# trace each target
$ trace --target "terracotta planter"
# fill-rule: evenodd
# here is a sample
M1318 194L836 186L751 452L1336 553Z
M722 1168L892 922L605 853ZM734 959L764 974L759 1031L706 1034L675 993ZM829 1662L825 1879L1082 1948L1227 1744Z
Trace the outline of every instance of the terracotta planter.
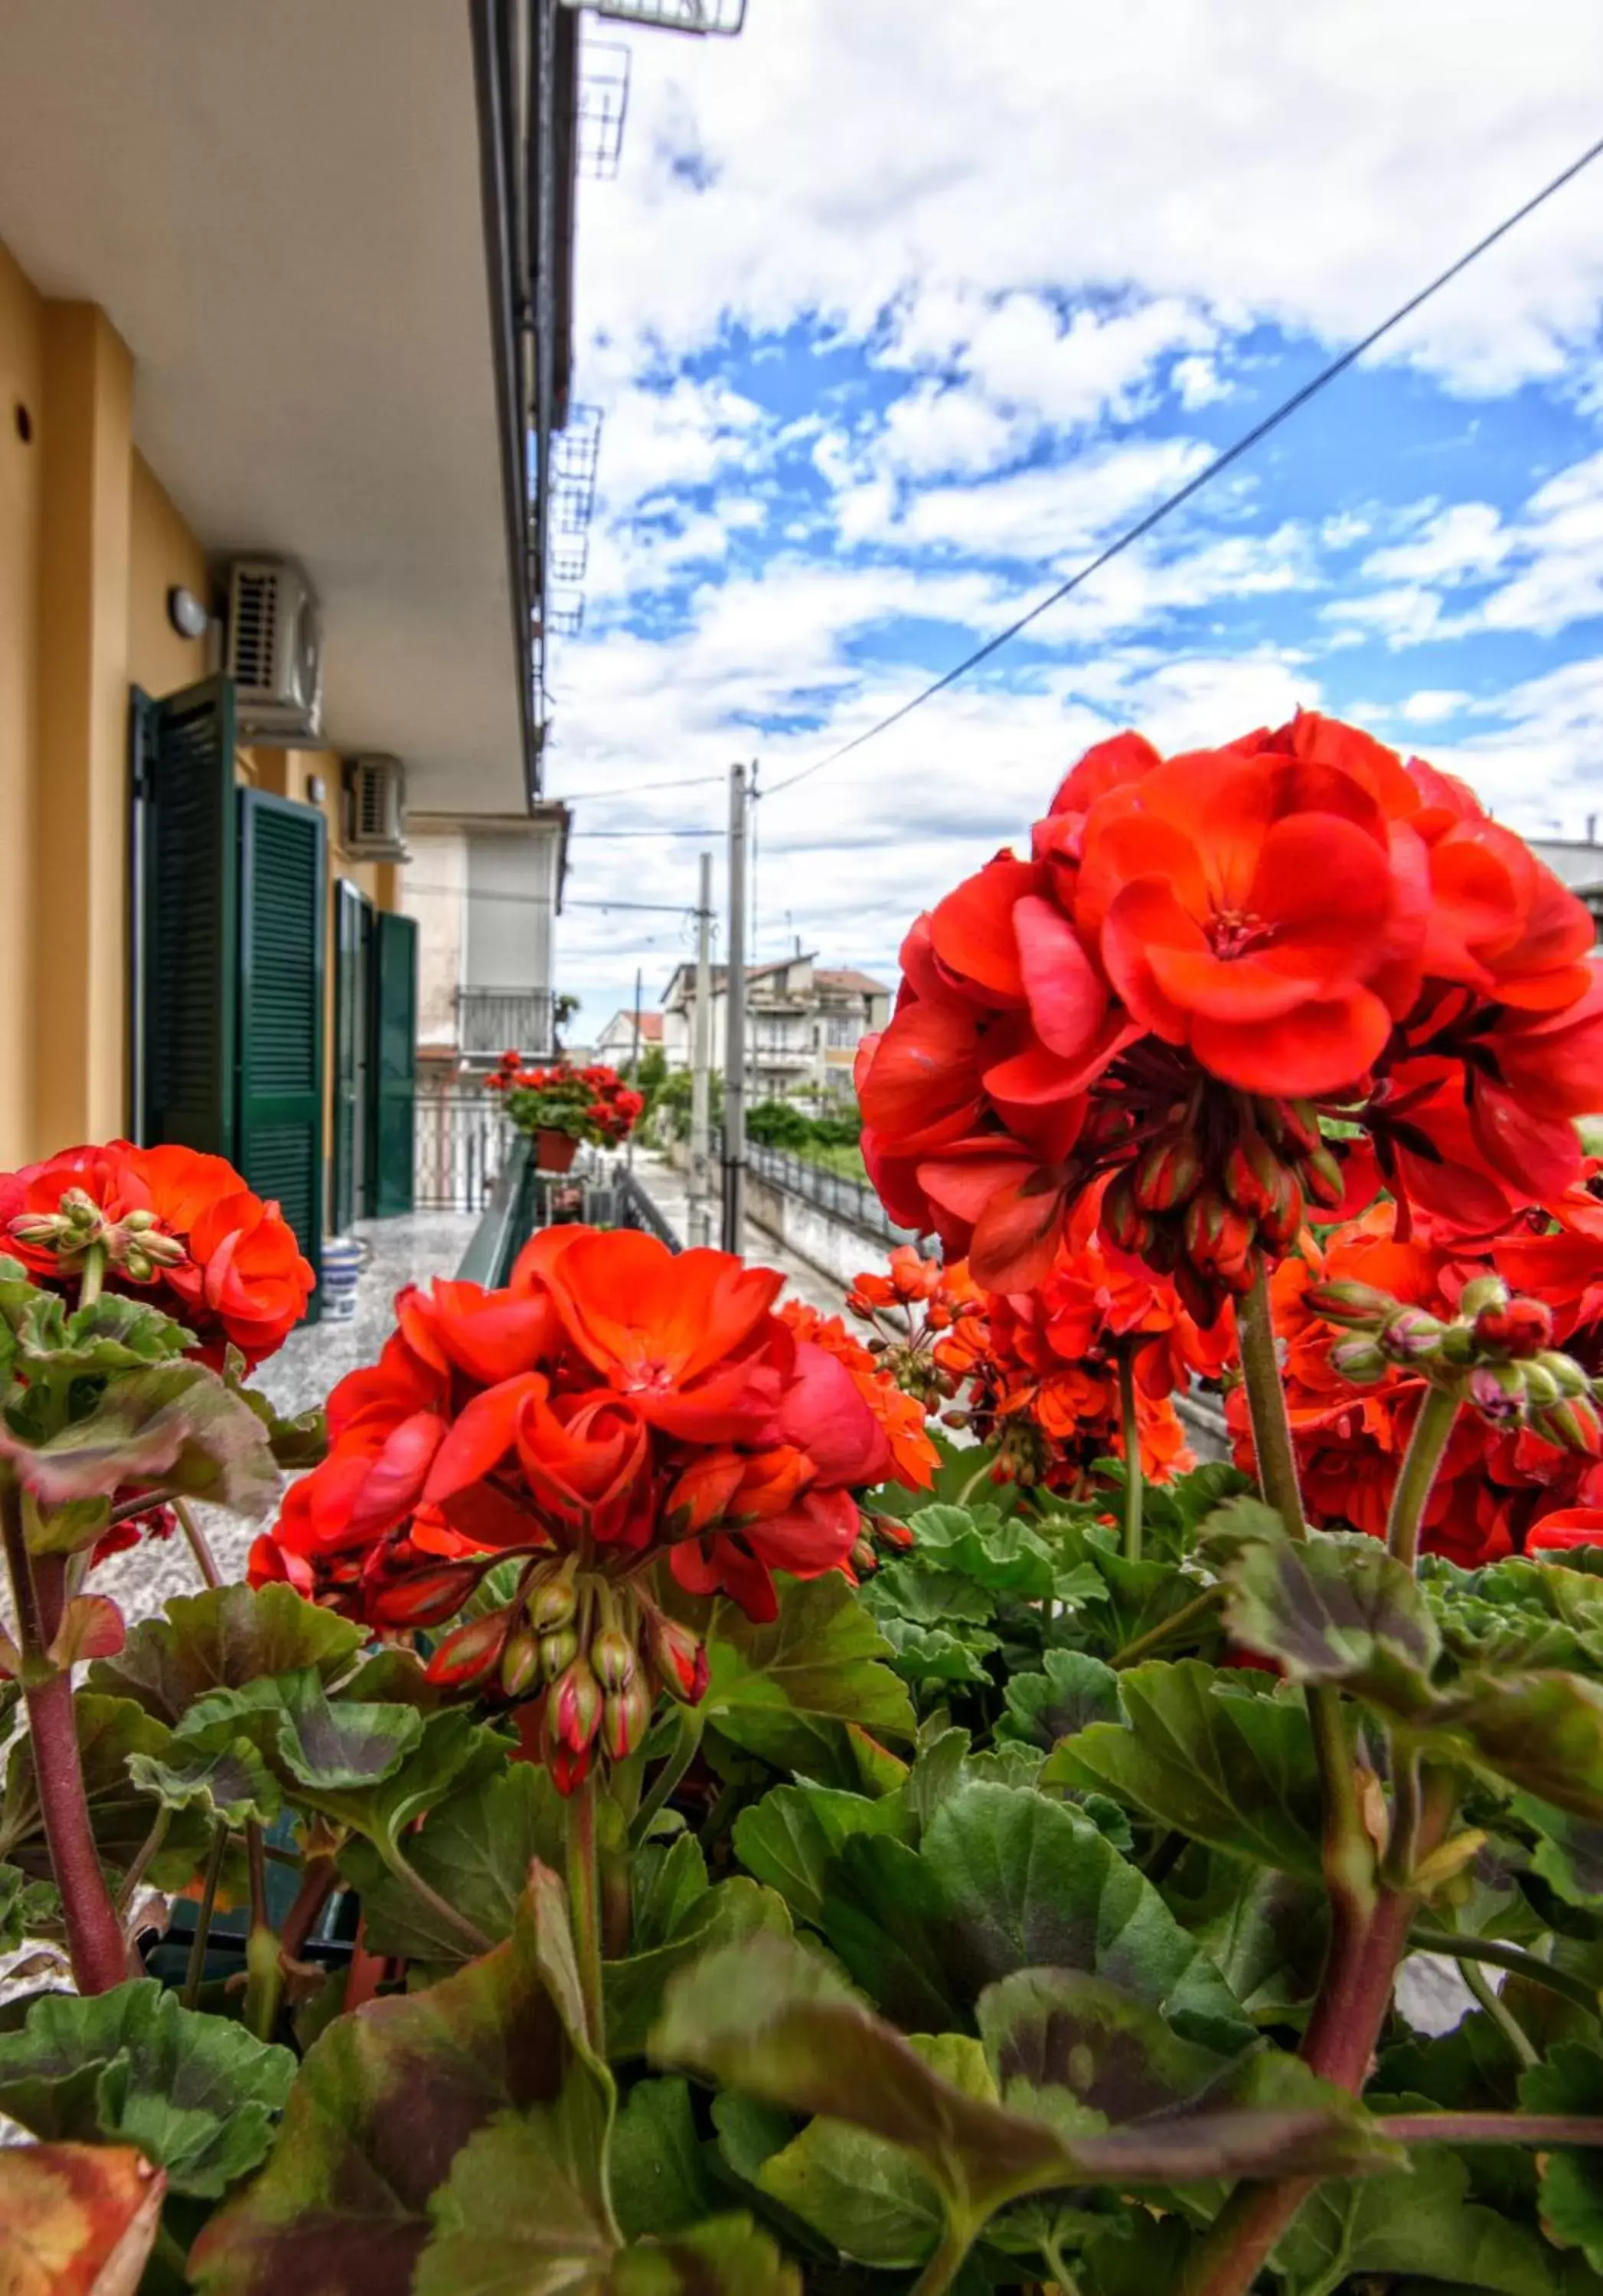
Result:
M538 1170L559 1174L567 1172L574 1162L579 1144L577 1138L554 1128L539 1128L535 1132L535 1160Z

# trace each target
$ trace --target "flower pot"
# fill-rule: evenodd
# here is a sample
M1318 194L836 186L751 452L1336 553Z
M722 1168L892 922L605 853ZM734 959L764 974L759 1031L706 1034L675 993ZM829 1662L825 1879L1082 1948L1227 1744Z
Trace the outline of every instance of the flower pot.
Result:
M541 1172L565 1173L572 1167L580 1143L575 1137L554 1128L541 1127L535 1133L536 1166Z

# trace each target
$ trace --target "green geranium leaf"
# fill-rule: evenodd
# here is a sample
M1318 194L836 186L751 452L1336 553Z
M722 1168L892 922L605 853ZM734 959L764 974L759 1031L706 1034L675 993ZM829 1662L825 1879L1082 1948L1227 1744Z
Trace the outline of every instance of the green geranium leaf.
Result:
M129 1776L129 1758L137 1754L162 1761L171 1759L172 1733L131 1701L85 1693L75 1695L74 1710L86 1792L97 1849L106 1866L121 1870L131 1865L149 1837L154 1815L151 1800ZM11 1749L0 1806L0 1860L11 1861L33 1879L48 1879L52 1869L29 1736L24 1735ZM176 1815L145 1877L154 1888L180 1890L189 1882L211 1839L210 1823L197 1810Z
M741 1939L755 1940L764 1934L789 1939L792 1924L785 1902L776 1892L739 1876L717 1884L691 1903L668 1938L658 1947L604 1964L604 1985L608 2054L616 2062L642 2055L670 1979L713 1948Z
M1124 1860L1086 1815L1032 1791L974 1783L944 1801L929 1824L918 1851L886 1835L848 1839L829 1871L822 1925L829 1942L857 1981L903 2027L962 2027L982 1987L1023 1968L1056 1967L1096 1973L1166 2013L1188 2038L1228 2050L1244 2046L1253 2033L1216 1970L1138 1870Z
M1603 1579L1582 1570L1516 1558L1471 1572L1461 1571L1442 1558L1426 1557L1420 1563L1420 1578L1447 1652L1461 1663L1495 1672L1552 1669L1583 1671L1603 1670Z
M1049 2128L974 2093L973 2047L963 2054L963 2079L948 2079L899 2032L865 2007L826 1965L793 1942L766 1937L710 1956L670 1986L651 2048L655 2059L689 2066L768 2103L851 2124L912 2154L938 2193L957 2240L973 2237L992 2210L1028 2194L1075 2184L1167 2185L1217 2176L1346 2173L1398 2162L1399 2149L1378 2141L1358 2107L1335 2095L1277 2109L1178 2115L1066 2144Z
M323 2296L409 2296L432 2229L428 2209L468 2142L503 2115L538 2112L559 2120L558 2142L585 2147L592 2177L604 2156L611 2082L575 2032L571 1960L560 1889L552 1875L536 1871L509 1939L456 1974L420 1992L379 1998L335 2021L309 2048L291 2090L278 2140L262 2173L205 2226L189 2256L189 2274L201 2296L276 2296L301 2287ZM514 2197L504 2190L494 2203L499 2221Z
M829 1864L845 1841L859 1833L886 1833L910 1841L914 1832L914 1817L900 1797L869 1798L806 1786L780 1786L741 1812L734 1831L734 1845L741 1862L757 1880L777 1890L796 1915L817 1925L822 1921Z
M897 1674L908 1683L974 1684L991 1686L991 1677L981 1659L999 1646L996 1636L969 1628L959 1634L947 1628L917 1627L898 1617L881 1615L878 1619L879 1628L891 1652L891 1662Z
M31 1880L15 1866L0 1863L0 1954L14 1953L28 1939L56 1936L61 1933L62 1914L60 1897L53 1881Z
M110 1496L102 1496L66 1501L53 1505L37 1501L27 1535L30 1552L40 1554L73 1554L97 1543L111 1525L111 1504Z
M969 1508L946 1505L923 1506L909 1521L923 1566L948 1571L992 1593L1010 1594L1031 1601L1052 1596L1059 1562L1054 1547L1032 1528L1014 1519L1003 1520L994 1505Z
M177 1724L198 1699L218 1690L242 1689L261 1677L290 1674L314 1666L326 1685L345 1671L365 1639L365 1629L306 1600L286 1585L274 1584L256 1589L234 1584L169 1600L163 1616L134 1627L122 1651L113 1659L97 1661L88 1678L91 1689L133 1699L165 1722Z
M1024 1970L987 1988L976 2009L982 2039L1002 2099L1009 2106L1050 2122L1067 2138L1166 2110L1196 2097L1225 2069L1225 2058L1180 2037L1162 2014L1104 1980L1070 1969Z
M1361 1535L1316 1533L1295 1542L1278 1530L1276 1538L1241 1538L1234 1523L1222 1536L1209 1533L1209 1552L1227 1545L1225 1620L1233 1642L1278 1661L1287 1679L1300 1683L1336 1684L1402 1715L1430 1705L1430 1676L1440 1654L1439 1636L1424 1597L1408 1567L1393 1558L1379 1541ZM1250 1500L1237 1499L1221 1514L1264 1512Z
M709 1886L705 1859L695 1836L686 1831L669 1841L649 1841L634 1852L630 1860L631 1918L630 1944L632 1952L645 1952L665 1943Z
M626 2251L614 2260L604 2296L802 2296L802 2274L784 2259L769 2236L744 2215L726 2215L687 2229L662 2243L643 2243Z
M1316 1991L1325 1962L1328 1934L1328 1901L1323 1888L1273 1869L1254 1868L1229 1858L1224 1903L1195 1922L1182 1915L1248 2016L1262 2026L1300 2022Z
M1503 1677L1493 1675L1467 1676L1431 1712L1428 1729L1433 1742L1459 1752L1539 1800L1589 1824L1603 1823L1603 1687L1575 1676L1556 1673Z
M916 1726L906 1689L883 1661L889 1652L875 1622L843 1578L834 1572L808 1582L781 1581L779 1615L771 1624L753 1624L729 1601L715 1605L706 1641L711 1677L701 1711L728 1741L778 1767L815 1774L811 1761L819 1724L858 1726L875 1737L912 1739Z
M1171 1664L1154 1660L1119 1676L1124 1724L1095 1724L1061 1744L1041 1771L1041 1785L1104 1791L1155 1821L1211 1845L1315 1881L1322 1880L1319 1849L1322 1804L1311 1735L1302 1702L1274 1697L1264 1682L1188 1660Z
M1556 2296L1560 2284L1550 2252L1533 2230L1467 2202L1468 2172L1462 2161L1443 2146L1416 2148L1409 2177L1327 2182L1315 2190L1275 2251L1271 2264L1288 2296L1331 2296L1331 2292L1363 2284L1369 2276L1416 2275L1454 2290L1488 2292L1488 2296Z
M309 1666L292 1673L264 1678L238 1688L211 1693L193 1702L174 1736L175 1751L209 1752L244 1734L256 1744L292 1793L316 1795L320 1805L332 1797L370 1790L391 1777L421 1741L424 1721L408 1706L330 1701L316 1667Z
M624 2235L630 2240L676 2234L709 2215L718 2206L719 2192L703 2160L687 2081L677 2075L645 2079L637 2083L616 2119L610 2152L610 2177L617 2218Z
M281 1415L267 1396L245 1384L244 1357L230 1348L224 1374L226 1384L251 1411L264 1429L274 1460L285 1472L298 1472L319 1464L328 1453L328 1440L325 1412L318 1406L289 1419Z
M111 1494L130 1483L155 1486L227 1506L238 1514L259 1515L267 1511L278 1491L279 1479L263 1430L253 1414L204 1365L179 1359L113 1375L87 1411L41 1441L29 1441L0 1416L0 1456L8 1456L23 1487L49 1505Z
M521 1762L507 1767L431 1811L420 1830L405 1838L406 1863L442 1901L492 1944L511 1935L530 1864L561 1866L563 1841L560 1800L544 1768ZM393 1871L372 1843L357 1841L341 1853L341 1869L361 1896L366 1942L372 1951L433 1965L457 1964L472 1956L467 1932Z
M29 1377L77 1377L117 1372L175 1357L193 1342L193 1335L150 1302L125 1295L106 1293L69 1313L58 1294L35 1291L15 1325L18 1357L29 1367Z
M1512 1805L1512 1813L1533 1829L1539 1838L1532 1857L1532 1866L1566 1903L1581 1907L1598 1907L1603 1899L1603 1823L1589 1822L1528 1795L1517 1795Z
M264 2159L296 2070L291 2051L259 2042L232 2021L189 2011L155 1980L142 1980L90 1998L51 1993L36 1999L22 2030L0 2035L0 2108L43 2139L134 2144L167 2173L172 2191L214 2200Z
M1558 2245L1580 2249L1593 2270L1603 2274L1603 2152L1581 2148L1555 2150L1544 2156L1541 2174L1540 2203L1542 2226ZM1551 2050L1546 2062L1524 2072L1518 2084L1521 2109L1542 2114L1597 2115L1603 2112L1603 2058L1593 2049L1574 2041L1561 2043Z
M847 2122L820 2114L785 2147L764 2161L756 2178L759 2187L852 2260L881 2269L911 2268L922 2264L938 2245L947 2221L941 2187L912 2152ZM960 2036L911 2037L909 2049L940 2077L967 2095L996 2103L996 2088L978 2043Z
M249 1821L269 1826L278 1816L282 1801L279 1787L250 1739L241 1735L211 1752L177 1762L134 1752L128 1759L128 1773L132 1783L171 1810L197 1809L237 1829Z
M1043 1655L1042 1672L1014 1675L1005 1686L1007 1712L998 1730L1048 1751L1061 1739L1100 1721L1115 1722L1121 1718L1117 1675L1101 1660L1086 1652L1048 1649Z
M913 1626L929 1628L963 1623L982 1625L992 1617L995 1606L991 1592L958 1570L937 1567L916 1554L883 1566L863 1587L860 1598L875 1617L899 1616Z

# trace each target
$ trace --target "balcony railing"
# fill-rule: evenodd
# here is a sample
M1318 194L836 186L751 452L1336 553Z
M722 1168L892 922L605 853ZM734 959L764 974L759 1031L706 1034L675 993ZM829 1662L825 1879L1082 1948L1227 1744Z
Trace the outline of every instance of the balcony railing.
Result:
M415 1201L418 1210L482 1213L489 1204L497 1181L506 1165L517 1136L509 1123L502 1098L479 1084L452 1078L438 1078L422 1076L418 1078L415 1130Z
M456 991L458 1046L464 1055L497 1057L507 1049L532 1058L550 1057L555 1048L551 991L539 988L514 989L465 988Z

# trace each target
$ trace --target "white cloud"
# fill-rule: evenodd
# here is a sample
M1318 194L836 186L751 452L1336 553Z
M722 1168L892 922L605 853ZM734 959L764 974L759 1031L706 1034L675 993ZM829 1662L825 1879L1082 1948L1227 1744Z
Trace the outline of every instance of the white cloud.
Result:
M1410 725L1426 725L1437 723L1459 714L1472 701L1472 696L1461 691L1441 689L1420 689L1403 701L1398 714Z
M1488 578L1507 558L1514 543L1497 510L1486 503L1459 504L1431 516L1416 539L1377 550L1363 561L1362 574L1387 580L1448 586Z
M1177 361L1171 372L1171 381L1184 407L1190 410L1231 395L1233 386L1220 376L1216 361L1207 357L1190 355Z

